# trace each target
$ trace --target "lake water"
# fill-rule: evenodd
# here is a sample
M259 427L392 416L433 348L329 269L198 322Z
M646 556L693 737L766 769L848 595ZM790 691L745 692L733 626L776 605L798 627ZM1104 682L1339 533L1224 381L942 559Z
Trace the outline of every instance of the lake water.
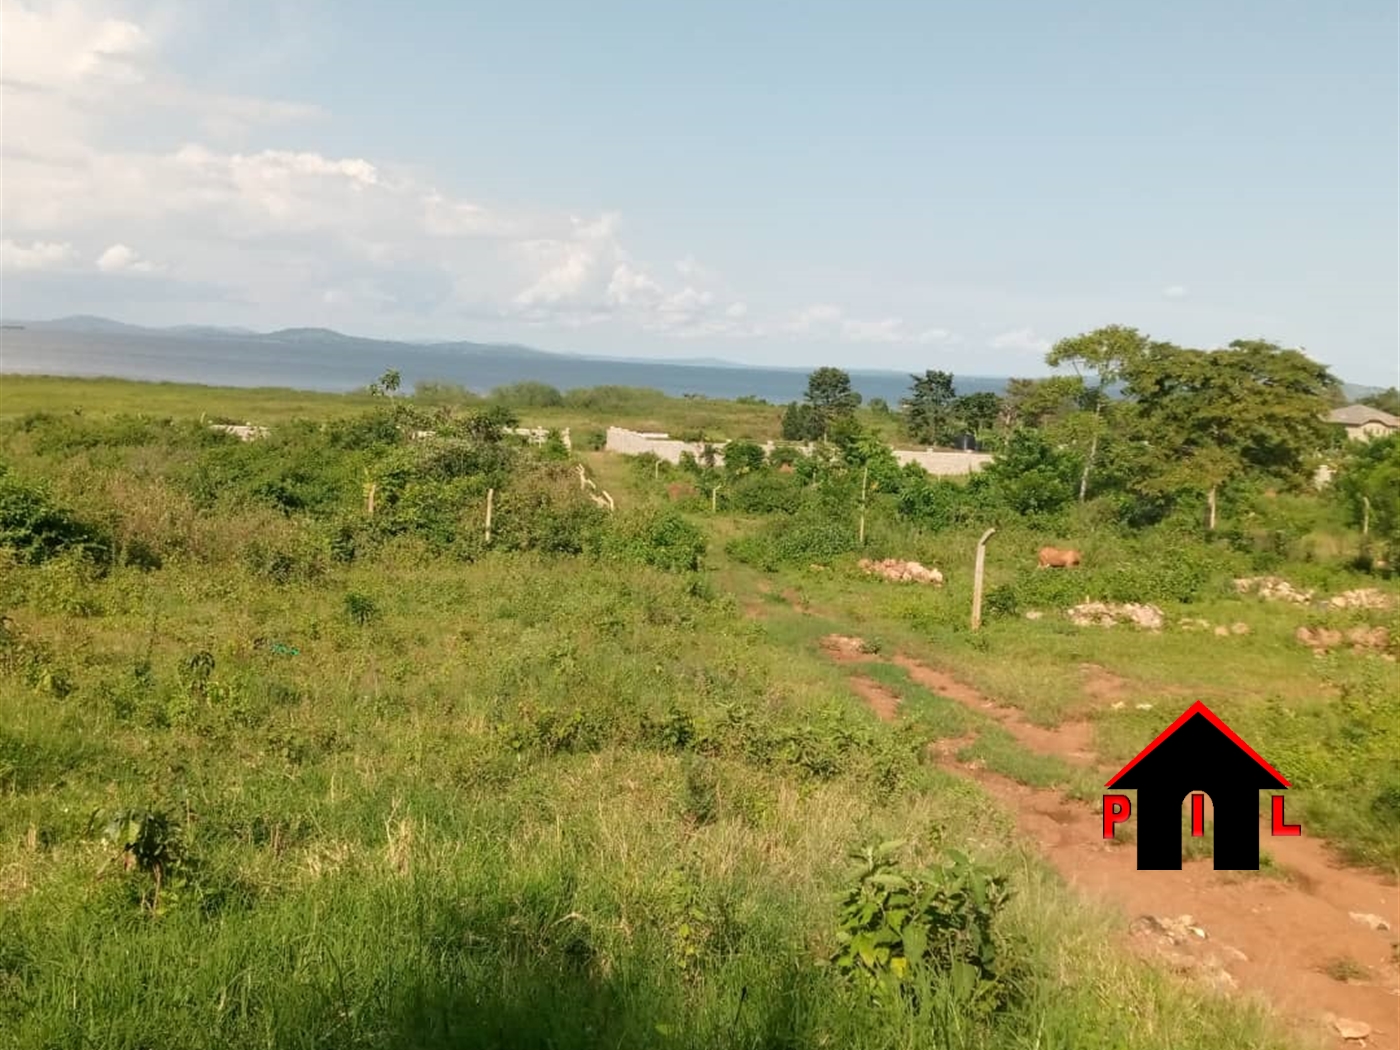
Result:
M419 381L453 382L476 392L519 381L538 380L561 389L613 385L653 388L673 396L689 394L729 399L747 395L782 404L802 397L808 369L749 368L606 361L563 355L544 356L488 347L458 350L423 345L356 342L275 341L265 338L199 337L159 334L101 334L37 329L0 330L0 372L117 378L245 387L277 387L342 393L364 387L389 368L398 368L406 391ZM852 384L867 399L880 396L893 406L908 393L910 378L902 373L851 372ZM956 383L959 394L1004 390L1004 379L959 376Z

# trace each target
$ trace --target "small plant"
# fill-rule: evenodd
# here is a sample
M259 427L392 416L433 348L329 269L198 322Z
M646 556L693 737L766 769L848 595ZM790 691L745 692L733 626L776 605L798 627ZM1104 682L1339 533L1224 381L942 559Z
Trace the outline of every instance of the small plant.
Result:
M345 613L358 626L363 627L379 616L379 607L373 598L360 592L351 591L344 596L343 602Z
M151 878L151 894L148 902L144 889L141 895L142 904L154 911L160 910L162 891L166 894L167 904L174 899L174 889L182 885L186 859L183 829L176 820L162 811L143 809L128 809L113 814L104 828L104 839L119 848L124 870L144 873Z
M717 820L719 804L716 778L708 760L688 754L683 757L682 766L684 777L683 812L687 820L698 826L710 824Z
M837 936L840 946L831 960L846 977L863 981L876 1001L911 995L921 981L932 977L948 981L955 996L976 1012L990 1012L1004 1005L1009 995L995 928L998 917L1011 895L1005 877L988 871L957 851L947 851L945 862L932 872L915 875L897 869L896 856L903 842L888 842L850 855L863 864L857 884L844 896Z

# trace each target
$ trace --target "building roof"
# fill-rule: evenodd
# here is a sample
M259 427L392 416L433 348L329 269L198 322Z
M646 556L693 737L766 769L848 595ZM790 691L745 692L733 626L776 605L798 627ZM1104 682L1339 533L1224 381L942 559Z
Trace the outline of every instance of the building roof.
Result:
M1286 788L1291 786L1285 778L1237 735L1207 707L1202 702L1195 702L1184 713L1116 774L1105 786L1114 787L1132 770L1189 722L1198 717L1219 733L1242 754L1250 759L1280 787ZM1200 738L1196 736L1195 741L1200 742Z
M1390 428L1400 429L1400 418L1378 408L1358 403L1335 409L1328 413L1326 421L1351 426L1361 426L1369 422L1379 422Z

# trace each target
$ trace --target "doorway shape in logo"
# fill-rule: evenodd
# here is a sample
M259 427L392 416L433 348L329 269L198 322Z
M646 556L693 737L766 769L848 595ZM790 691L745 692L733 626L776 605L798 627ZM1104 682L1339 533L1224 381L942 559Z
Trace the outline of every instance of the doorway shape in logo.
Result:
M1290 788L1289 782L1205 706L1197 701L1110 780L1105 787L1137 790L1137 869L1142 870L1180 870L1182 866L1182 801L1193 790L1209 794L1214 808L1214 866L1216 870L1259 870L1260 861L1258 791ZM1126 794L1104 795L1104 838L1113 838L1115 826L1131 816L1132 806ZM1282 794L1272 796L1272 834L1299 835L1302 827L1285 823ZM1203 834L1203 798L1193 797L1193 835Z

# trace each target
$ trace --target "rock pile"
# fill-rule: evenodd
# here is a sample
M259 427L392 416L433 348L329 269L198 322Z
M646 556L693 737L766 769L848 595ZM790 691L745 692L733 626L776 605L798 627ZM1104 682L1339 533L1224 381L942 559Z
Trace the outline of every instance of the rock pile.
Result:
M1357 626L1344 631L1332 628L1303 626L1297 629L1294 636L1298 642L1313 649L1316 655L1321 656L1348 643L1355 653L1364 653L1370 651L1383 652L1390 646L1390 632L1385 626Z
M1239 578L1233 581L1236 592L1240 594L1256 593L1261 599L1269 601L1286 601L1305 605L1313 599L1314 591L1301 591L1282 578L1271 576Z
M1333 607L1344 608L1385 610L1391 606L1392 600L1389 596L1375 588L1361 588L1344 592L1329 599L1328 604Z
M1111 603L1086 601L1067 610L1071 622L1078 626L1092 626L1111 627L1121 622L1131 624L1141 629L1157 631L1163 627L1164 617L1162 610L1154 605L1134 603Z
M942 573L935 568L927 567L917 562L886 559L875 561L863 558L858 563L860 568L868 574L877 575L895 582L912 582L942 586L944 580Z

